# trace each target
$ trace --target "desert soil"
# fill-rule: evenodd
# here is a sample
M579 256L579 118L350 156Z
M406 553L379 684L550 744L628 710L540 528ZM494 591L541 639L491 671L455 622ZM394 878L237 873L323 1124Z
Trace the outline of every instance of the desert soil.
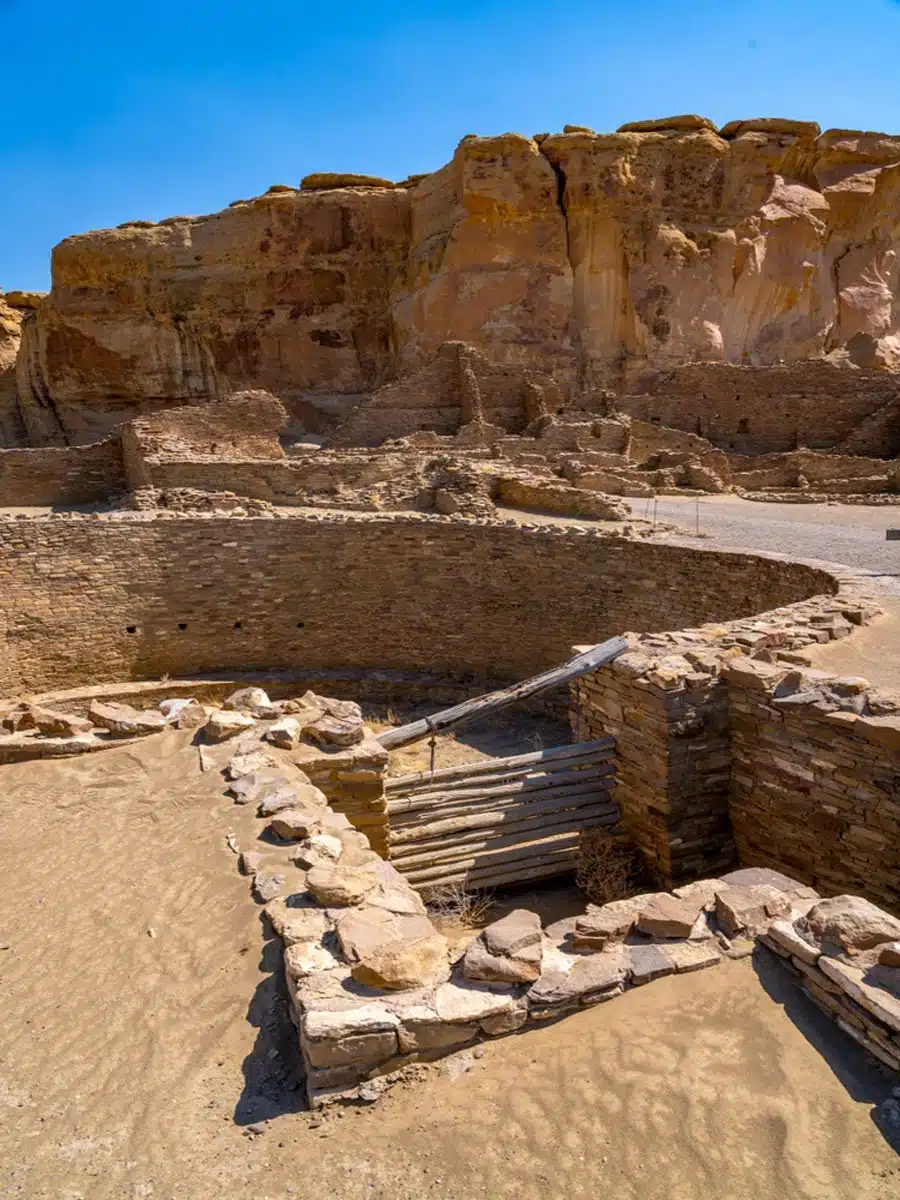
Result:
M317 1117L304 1112L276 942L266 931L224 839L231 828L245 845L248 817L223 798L218 777L201 773L187 734L169 733L83 759L3 767L0 847L9 885L0 896L0 1104L0 1196L63 1200L254 1198L409 1200L427 1197L620 1197L624 1200L885 1200L900 1194L900 1163L876 1117L891 1082L760 957L662 981L528 1035L487 1043L484 1055L431 1067L372 1107Z

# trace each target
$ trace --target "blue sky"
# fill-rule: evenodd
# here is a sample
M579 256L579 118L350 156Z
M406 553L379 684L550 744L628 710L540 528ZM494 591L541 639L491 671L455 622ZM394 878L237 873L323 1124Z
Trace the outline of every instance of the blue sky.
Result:
M900 5L894 0L676 0L627 4L580 0L489 0L281 3L270 0L0 0L0 86L3 98L0 144L0 289L48 287L50 247L68 234L138 219L212 211L278 183L294 184L312 170L350 170L396 177L439 167L465 133L558 131L568 121L608 130L627 120L695 111L717 120L770 115L815 119L823 125L900 131Z

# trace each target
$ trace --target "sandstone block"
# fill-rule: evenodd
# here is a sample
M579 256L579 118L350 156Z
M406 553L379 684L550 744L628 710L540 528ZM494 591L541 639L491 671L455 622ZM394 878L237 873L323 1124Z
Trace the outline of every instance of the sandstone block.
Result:
M451 1050L474 1040L480 1030L476 1023L448 1023L440 1020L434 1011L423 1005L403 1015L401 1028L398 1032L400 1051L406 1053L435 1050Z
M19 728L36 728L43 734L53 736L72 737L89 733L93 727L92 721L72 714L63 713L37 706L28 706L25 711L25 716L20 724Z
M89 706L89 718L94 724L107 730L117 736L141 736L161 731L166 725L166 717L159 711L141 712L127 705L105 703L94 699Z
M647 901L640 909L637 921L637 928L648 935L665 938L689 938L698 917L704 909L701 900L680 899L665 893L661 893Z
M849 996L869 1012L896 1032L900 1032L900 998L879 986L874 986L868 983L863 970L823 954L817 966L827 977L839 985L843 993Z
M267 731L265 735L266 740L279 748L290 750L298 743L301 735L301 724L295 716L284 716L275 722Z
M302 1043L304 1054L311 1066L318 1067L352 1065L360 1069L360 1077L369 1068L389 1059L398 1053L398 1039L396 1030L348 1036L339 1039L331 1038L313 1041L308 1032Z
M307 887L319 903L338 907L353 906L362 902L366 896L378 883L377 875L364 870L336 865L332 867L314 867L307 876Z
M248 775L254 775L269 770L275 770L278 766L278 762L272 755L261 749L236 754L232 757L226 769L226 777L230 780L237 780Z
M210 716L203 728L204 735L209 742L220 742L255 727L255 722L253 717L244 712L216 710Z
M520 909L487 926L468 948L463 961L463 972L466 978L477 981L502 984L532 983L540 977L542 958L542 932L540 920L535 913Z
M285 875L258 871L254 874L252 888L253 896L259 903L266 904L279 895L285 883Z
M477 1023L489 1018L513 1011L515 1006L513 998L508 991L497 991L486 986L465 982L450 981L442 984L436 990L434 1002L438 1017L443 1021L457 1023Z
M817 962L820 954L818 948L805 939L801 935L789 921L779 921L772 922L768 929L768 936L781 947L804 962L814 966Z
M611 902L602 906L588 905L586 913L576 919L572 941L576 947L593 948L603 948L608 944L623 940L631 930L644 903L655 897L656 893L647 893L635 897Z
M298 866L308 869L318 866L327 866L339 860L343 851L343 846L339 838L333 835L325 834L314 834L302 842L292 859Z
M320 820L318 813L294 809L287 809L276 813L270 822L269 827L276 836L286 841L300 841L306 839L319 830Z
M824 949L836 949L852 956L874 948L884 943L900 940L900 921L863 898L850 895L843 895L820 901L808 911L806 921L809 932Z
M665 948L652 945L633 945L626 947L631 981L636 987L676 971L676 964L667 954Z
M577 958L569 971L563 971L555 966L545 970L527 994L530 1009L548 1006L573 1005L592 1002L594 997L616 987L626 979L631 967L626 951L621 946L613 946L599 953Z
M893 967L900 967L900 941L893 941L881 945L879 949L879 956L878 960L880 964Z
M748 887L723 887L716 895L716 917L724 932L730 936L745 932L752 936L766 931L773 920L790 914L790 899L786 894L766 884Z
M232 693L223 703L223 709L228 710L247 712L258 718L265 719L274 719L280 717L280 711L277 706L272 703L264 689L256 687L248 687Z
M350 746L361 742L365 735L365 728L361 719L343 719L325 715L303 726L303 734L322 746Z
M679 973L685 973L698 970L721 963L722 957L713 944L683 943L673 943L660 948Z
M339 965L339 961L328 947L317 941L310 939L295 942L285 947L284 957L286 973L290 979L296 981L320 971L331 970Z
M267 904L265 911L275 930L287 946L302 942L320 941L333 926L333 922L323 910L311 902L296 897L276 898Z

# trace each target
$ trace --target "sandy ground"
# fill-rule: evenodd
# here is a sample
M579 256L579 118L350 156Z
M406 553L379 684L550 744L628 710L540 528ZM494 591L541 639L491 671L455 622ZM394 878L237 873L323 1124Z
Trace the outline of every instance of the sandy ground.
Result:
M231 829L246 846L250 815L223 799L217 777L201 773L186 734L169 733L85 759L4 767L0 779L0 851L10 884L0 894L0 1045L0 1195L59 1200L272 1198L401 1200L424 1197L593 1197L608 1193L630 1200L759 1200L883 1200L900 1195L900 1162L874 1117L891 1083L765 962L746 961L664 981L525 1036L492 1042L464 1076L438 1066L372 1107L319 1118L302 1112L292 1030L286 1014L277 941L269 940L224 836Z

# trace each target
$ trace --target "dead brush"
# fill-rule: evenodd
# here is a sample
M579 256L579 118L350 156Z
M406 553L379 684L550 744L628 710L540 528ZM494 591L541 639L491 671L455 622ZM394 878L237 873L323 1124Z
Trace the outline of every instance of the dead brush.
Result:
M577 855L576 884L594 904L603 905L614 900L625 898L635 893L640 873L640 866L636 850L631 842L621 834L614 834L603 828L581 830Z
M464 880L435 885L422 895L428 911L433 920L446 928L473 928L483 923L494 903L493 893L486 891L467 891Z

